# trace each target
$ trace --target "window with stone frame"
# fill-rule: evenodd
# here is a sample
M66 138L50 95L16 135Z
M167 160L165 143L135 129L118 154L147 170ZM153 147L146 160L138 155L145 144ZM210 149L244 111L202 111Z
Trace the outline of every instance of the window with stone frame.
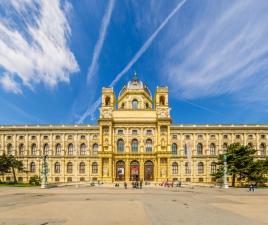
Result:
M177 153L177 144L175 143L173 143L171 147L172 149L171 153L174 155L177 155L178 151Z
M197 155L203 155L203 145L200 143L198 143L197 146Z
M57 161L54 165L54 173L60 173L60 163L58 162Z
M73 166L72 162L68 162L67 165L67 172L68 174L73 173Z
M124 140L123 139L119 139L117 142L117 151L122 153L123 151L124 153Z
M97 162L93 162L92 165L92 173L94 174L98 173L98 166Z
M178 163L177 162L173 162L172 165L172 174L178 174Z
M79 165L79 172L80 174L84 174L85 172L85 163L83 162L82 161Z
M198 174L203 174L204 172L204 163L203 162L199 162L198 165Z
M151 139L147 139L146 142L146 144L145 149L147 153L151 153L153 148L152 144L152 140Z
M84 143L83 142L80 146L80 155L82 156L86 155L87 149L86 148L86 144Z
M30 172L32 173L36 172L36 167L34 162L31 162L30 165Z
M134 152L138 152L138 140L137 139L133 139L131 143L131 151Z

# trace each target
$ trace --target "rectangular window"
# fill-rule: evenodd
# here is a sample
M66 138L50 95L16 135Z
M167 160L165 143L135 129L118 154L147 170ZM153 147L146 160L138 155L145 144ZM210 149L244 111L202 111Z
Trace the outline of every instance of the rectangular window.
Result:
M190 140L190 135L185 135L185 139L188 140Z
M146 130L146 134L148 135L152 135L152 130Z
M123 135L123 130L121 129L120 130L119 129L117 133L119 134L117 135Z
M215 135L211 135L210 137L211 139L215 139L217 137Z
M199 134L198 137L198 139L203 139L203 135Z
M132 130L132 135L137 135L138 133L138 131L136 130Z

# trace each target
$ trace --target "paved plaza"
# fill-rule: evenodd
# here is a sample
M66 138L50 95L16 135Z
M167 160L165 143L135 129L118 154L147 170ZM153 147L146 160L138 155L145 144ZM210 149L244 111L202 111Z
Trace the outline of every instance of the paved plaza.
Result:
M107 225L129 225L133 224L146 225L176 225L180 224L191 225L255 225L268 224L268 189L257 189L253 194L244 189L232 189L226 190L207 187L189 187L175 188L153 187L146 187L141 190L130 188L126 190L121 187L117 188L113 187L63 187L44 190L37 188L30 188L0 187L0 225L85 225Z

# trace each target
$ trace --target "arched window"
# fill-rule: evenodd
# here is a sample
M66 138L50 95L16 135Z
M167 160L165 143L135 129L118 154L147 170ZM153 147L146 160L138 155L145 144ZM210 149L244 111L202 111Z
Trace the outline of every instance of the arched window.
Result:
M30 167L30 172L34 173L35 171L36 173L36 167L34 162L31 162Z
M146 109L149 109L149 103L146 103L145 106Z
M253 148L253 144L250 142L249 141L248 146L251 148Z
M111 97L107 96L105 98L105 106L109 106L110 104L110 98Z
M19 146L19 155L22 156L24 155L24 146L25 145L21 144Z
M61 155L61 144L57 144L56 146L56 150L55 155Z
M58 162L57 161L54 165L54 172L56 173L60 173L60 163Z
M154 177L154 165L152 161L151 160L147 160L146 162L145 160L144 167L144 180L147 181L153 181ZM132 169L131 174L132 172L132 178L134 174L133 175L133 171L134 173L133 168L134 170L133 163L131 169ZM139 169L137 166L136 169L136 175L138 175L137 173L139 173ZM138 177L135 178L138 179Z
M8 144L7 147L7 155L12 155L12 144Z
M125 104L123 102L121 105L122 110L123 109L125 108Z
M261 156L265 156L266 154L266 145L263 143L261 143L260 146L260 154Z
M82 161L79 165L79 172L80 174L84 174L85 172L85 163L83 162Z
M216 164L217 163L213 162L211 164L211 174L213 174L217 172L217 169Z
M117 142L117 151L120 152L124 152L124 140L123 139L119 139Z
M198 143L197 146L197 155L202 155L203 153L203 145L200 143Z
M36 144L32 144L31 151L31 155L36 155L37 151L36 146Z
M80 155L86 155L86 146L83 142L80 146Z
M224 143L222 147L223 151L223 153L226 153L228 149L228 144L226 143Z
M73 166L72 162L68 162L67 165L67 173L70 173L68 174L73 173Z
M138 109L138 102L135 98L132 102L132 109Z
M138 140L134 139L133 139L131 143L131 151L134 152L138 152Z
M69 144L68 146L67 153L69 155L73 155L74 149L73 144Z
M49 145L47 144L44 145L43 154L45 155L49 155Z
M160 105L165 105L165 97L164 96L160 96L160 97L159 101Z
M198 174L200 174L204 173L204 166L203 162L199 162L198 165Z
M215 155L216 153L216 148L214 143L211 143L210 146L210 155Z
M146 142L146 152L148 153L152 152L152 140L151 139L147 139Z
M93 162L92 165L92 173L94 174L98 173L98 166L97 162Z
M116 180L120 180L119 181L125 180L125 162L121 160L120 160L116 162Z
M177 145L178 144L174 143L172 145L172 154L175 155L177 154Z
M185 165L185 174L190 174L191 172L191 170L188 162L186 162Z
M177 162L173 162L172 165L172 174L178 174L178 163Z
M93 155L97 155L98 153L98 144L94 144L93 147Z

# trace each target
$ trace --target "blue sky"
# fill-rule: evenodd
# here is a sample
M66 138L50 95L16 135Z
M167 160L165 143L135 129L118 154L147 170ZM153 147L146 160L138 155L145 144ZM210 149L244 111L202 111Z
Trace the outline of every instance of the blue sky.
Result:
M157 85L167 85L170 91L169 96L173 123L196 123L200 124L231 123L268 123L268 1L264 0L209 0L146 0L81 0L77 1L59 0L38 1L34 0L0 0L0 124L53 124L96 123L98 116L99 97L103 86L113 86L117 95L122 86L137 72L140 79L148 85L153 94Z

